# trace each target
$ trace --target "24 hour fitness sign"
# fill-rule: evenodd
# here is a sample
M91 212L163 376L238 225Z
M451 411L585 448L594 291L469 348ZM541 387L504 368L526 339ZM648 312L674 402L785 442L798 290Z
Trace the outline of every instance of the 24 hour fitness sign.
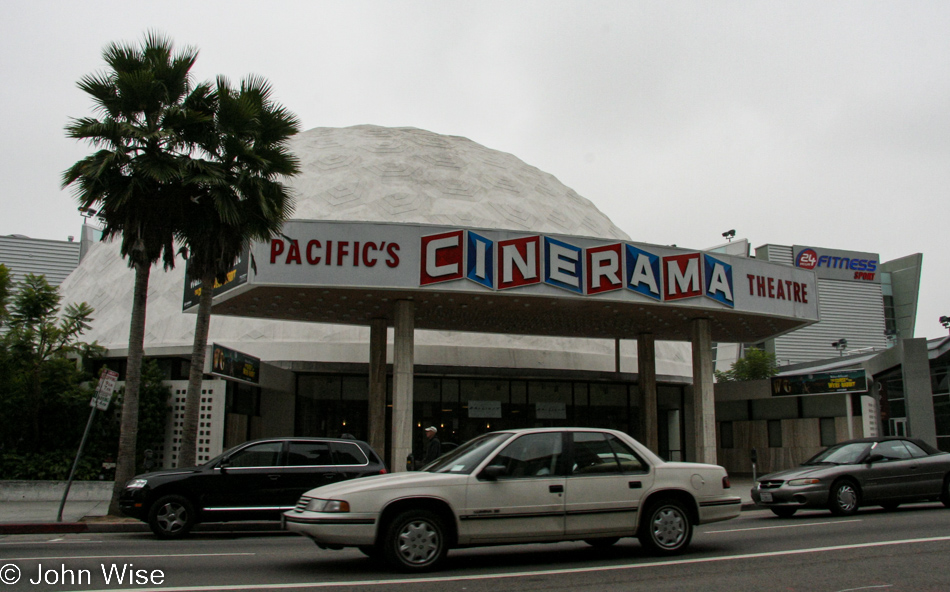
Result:
M249 281L251 285L309 286L351 288L380 288L518 294L658 303L695 308L730 309L811 320L818 320L816 279L814 272L757 260L632 242L571 236L405 224L311 221L291 221L284 226L282 237L252 247L255 271Z
M815 271L819 278L823 278L848 281L877 283L881 283L879 269L880 262L877 254L800 246L795 245L793 249L793 261L797 267Z

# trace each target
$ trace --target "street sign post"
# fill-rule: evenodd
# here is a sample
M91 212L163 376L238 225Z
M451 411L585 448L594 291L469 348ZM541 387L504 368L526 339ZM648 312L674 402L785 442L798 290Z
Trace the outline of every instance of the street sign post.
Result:
M57 522L62 522L62 517L65 504L74 476L91 428L95 414L97 409L104 411L108 409L119 376L117 372L103 368L95 391L90 401L91 410L83 436L68 478L57 516Z

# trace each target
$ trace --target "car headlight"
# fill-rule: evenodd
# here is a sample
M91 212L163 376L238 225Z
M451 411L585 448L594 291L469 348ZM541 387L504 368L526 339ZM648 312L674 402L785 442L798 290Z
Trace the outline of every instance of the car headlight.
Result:
M348 502L340 500L316 499L311 499L307 505L306 510L314 512L335 513L345 513L350 511Z
M136 489L145 487L147 484L147 479L131 479L126 485L126 489Z
M820 479L812 478L805 478L801 479L796 479L788 481L788 485L793 486L799 486L816 484L820 483Z

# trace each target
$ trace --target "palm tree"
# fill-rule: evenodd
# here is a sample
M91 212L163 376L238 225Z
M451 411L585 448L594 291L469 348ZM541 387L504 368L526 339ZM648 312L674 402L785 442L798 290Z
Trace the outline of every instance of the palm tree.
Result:
M197 193L188 204L190 211L179 237L188 250L189 274L201 280L201 286L185 409L183 432L178 467L195 465L201 388L210 322L213 291L216 281L224 282L229 271L254 240L264 241L276 236L293 209L292 196L281 180L299 171L298 160L287 149L286 142L300 130L297 117L271 100L271 87L261 77L248 77L236 91L225 78L219 77L213 99L214 117L201 136L199 143L204 158L196 158L189 163L188 184Z
M140 46L111 43L102 52L108 71L84 76L78 83L79 88L91 96L98 117L74 119L65 127L68 137L88 142L98 150L63 172L63 186L73 186L80 208L97 210L103 225L103 240L119 239L121 253L135 273L125 385L115 484L109 513L119 514L118 497L128 479L134 477L139 393L144 343L147 291L151 265L162 259L166 269L174 266L176 233L183 214L182 200L187 197L182 177L183 165L194 149L186 133L200 122L203 114L188 108L186 102L207 96L209 89L206 84L192 89L190 72L198 53L190 47L173 54L173 43L160 34L149 32Z

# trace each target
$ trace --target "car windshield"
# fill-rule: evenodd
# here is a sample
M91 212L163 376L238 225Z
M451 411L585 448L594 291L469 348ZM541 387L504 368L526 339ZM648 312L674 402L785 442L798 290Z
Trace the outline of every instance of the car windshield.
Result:
M490 454L497 449L498 445L510 438L512 434L507 432L496 432L479 437L469 441L450 452L440 457L422 469L423 471L445 473L469 474Z
M867 451L873 444L869 442L853 442L835 445L819 453L804 463L804 465L833 464L855 464L858 460L864 456Z

